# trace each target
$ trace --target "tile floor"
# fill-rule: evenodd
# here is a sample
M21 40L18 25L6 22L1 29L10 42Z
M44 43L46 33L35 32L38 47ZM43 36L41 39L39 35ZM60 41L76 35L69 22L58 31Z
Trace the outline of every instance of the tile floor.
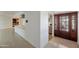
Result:
M15 33L13 28L10 28L6 29L0 29L0 48L35 48L20 36L19 35ZM46 48L77 48L78 46L77 47L77 42L72 41L58 37L52 37L52 39L50 39L48 43L45 47Z
M52 39L50 39L48 43L45 47L46 48L78 48L77 43L77 42L72 41L58 37L52 37Z
M10 28L6 29L0 29L0 48L35 48L25 40L20 36L19 35L15 33L13 28Z

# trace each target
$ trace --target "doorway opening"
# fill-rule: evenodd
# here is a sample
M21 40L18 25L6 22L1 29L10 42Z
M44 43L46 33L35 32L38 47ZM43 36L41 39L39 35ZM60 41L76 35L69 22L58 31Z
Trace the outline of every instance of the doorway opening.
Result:
M48 28L49 36L49 40L52 39L52 14L50 14L48 20L49 25L48 26L49 30Z

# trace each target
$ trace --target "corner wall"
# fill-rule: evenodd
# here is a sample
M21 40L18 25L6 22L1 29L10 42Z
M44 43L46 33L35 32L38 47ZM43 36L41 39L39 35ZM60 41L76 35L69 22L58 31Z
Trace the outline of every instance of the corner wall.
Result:
M79 46L79 12L78 13L78 33L77 31L78 35L77 33L78 37L77 35L78 41L77 39L78 42L77 42Z
M40 14L40 46L41 48L45 46L48 42L48 12L46 11L41 11Z

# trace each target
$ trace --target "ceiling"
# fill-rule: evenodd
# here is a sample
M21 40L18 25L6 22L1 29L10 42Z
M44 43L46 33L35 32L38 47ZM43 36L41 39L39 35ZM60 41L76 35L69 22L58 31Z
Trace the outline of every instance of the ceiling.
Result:
M64 13L75 12L73 11L49 11L49 14L57 14Z

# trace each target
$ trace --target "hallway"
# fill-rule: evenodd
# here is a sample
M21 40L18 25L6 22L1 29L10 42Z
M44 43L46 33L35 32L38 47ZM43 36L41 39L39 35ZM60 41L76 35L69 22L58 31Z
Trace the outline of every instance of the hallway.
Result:
M61 15L61 12L53 11L4 11L2 12L1 10L0 15L1 15L0 20L0 47L3 48L33 48L33 46L37 48L40 48L45 47L46 44L48 45L46 47L55 48L53 47L60 48L65 47L72 48L70 47L77 48L77 43L78 45L79 43L79 33L77 36L77 32L79 32L79 23L77 27L77 24L76 23L77 17L73 12L73 14L70 12L66 12L62 11L62 15L63 16L59 16L60 13ZM54 34L59 36L59 37L55 37L51 39L51 35L49 38L48 35L50 34L52 34L54 37ZM63 15L64 12L67 15ZM58 21L56 21L54 23L54 19ZM62 37L66 39L59 38L60 37ZM78 43L76 42L72 42L75 41L77 41L78 40ZM74 41L69 41L71 40L69 39L73 40ZM48 38L50 39L48 42ZM68 38L69 40L64 40L67 39ZM32 44L27 43L29 42ZM13 29L14 27L15 29L15 30ZM73 24L74 24L76 25L72 25ZM14 18L14 22L13 20ZM78 29L76 28L78 27ZM77 38L78 35L78 39ZM58 13L55 13L56 12ZM51 16L48 16L49 15ZM55 16L57 17L54 17ZM49 34L48 33L49 31Z
M25 40L17 34L15 33L13 28L8 28L4 29L0 29L0 48L32 48L34 47Z

